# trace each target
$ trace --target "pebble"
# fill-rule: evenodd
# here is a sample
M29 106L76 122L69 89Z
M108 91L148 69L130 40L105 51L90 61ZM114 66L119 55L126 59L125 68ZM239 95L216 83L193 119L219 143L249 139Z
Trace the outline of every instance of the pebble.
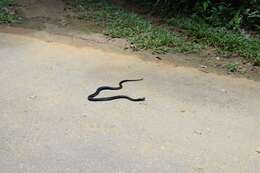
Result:
M202 135L202 132L200 131L196 130L194 131L193 132L193 133L198 135Z
M204 65L200 65L201 68L206 68L208 67Z
M38 97L35 95L31 95L33 96L29 96L29 99L36 99Z
M199 70L205 73L209 73L207 70L203 69Z
M256 147L256 152L260 154L260 145Z
M156 58L157 60L161 60L163 59L157 56Z

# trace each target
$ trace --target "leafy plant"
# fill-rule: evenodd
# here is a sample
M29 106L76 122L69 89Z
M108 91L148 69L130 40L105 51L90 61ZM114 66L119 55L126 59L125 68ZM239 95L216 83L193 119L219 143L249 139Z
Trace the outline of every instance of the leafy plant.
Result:
M239 67L240 66L236 63L231 63L226 66L228 71L231 72L237 72Z
M17 21L18 20L18 16L17 16L15 11L9 7L12 7L10 6L14 5L15 1L13 0L0 0L0 24L3 23L12 23Z
M213 27L210 25L206 23L200 18L196 18L196 17L191 19L179 17L180 18L175 18L171 20L168 21L169 25L176 26L177 26L186 30L194 37L199 41L204 43L210 46L215 47L219 49L223 52L231 54L237 54L250 60L254 63L259 61L260 59L260 39L246 36L240 33L235 31L231 31L225 28L221 27Z
M105 0L95 1L85 0L78 0L77 3L79 4L73 4L81 10L80 18L86 20L92 20L97 22L103 25L106 29L105 33L110 36L116 38L127 38L131 42L132 42L140 49L149 49L157 53L164 53L171 49L180 52L193 52L200 49L202 47L198 44L193 42L188 42L185 37L176 34L170 31L166 28L160 27L156 27L146 20L138 15L126 11L118 7L117 7Z
M255 29L259 28L260 22L259 17L260 5L259 0L238 1L230 0L225 1L215 0L124 0L127 2L131 1L138 4L147 5L144 7L152 9L151 10L159 13L165 17L172 17L175 15L181 15L189 17L195 15L195 14L204 19L208 24L219 27L226 27L229 29L233 29L237 30L241 27L247 27L245 28Z
M13 0L0 0L0 8L6 7L14 4L16 2Z

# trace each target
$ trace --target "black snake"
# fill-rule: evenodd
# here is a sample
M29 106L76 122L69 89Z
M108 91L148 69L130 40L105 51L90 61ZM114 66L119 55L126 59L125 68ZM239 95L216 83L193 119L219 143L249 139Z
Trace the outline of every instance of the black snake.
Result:
M106 90L119 90L123 88L123 83L136 81L140 81L144 79L136 79L134 80L124 80L120 82L119 81L119 86L117 87L104 86L100 87L92 94L88 96L88 100L91 101L109 101L117 99L128 99L128 100L136 102L145 101L145 98L132 98L128 96L122 95L120 95L109 97L96 98L96 97L101 91Z

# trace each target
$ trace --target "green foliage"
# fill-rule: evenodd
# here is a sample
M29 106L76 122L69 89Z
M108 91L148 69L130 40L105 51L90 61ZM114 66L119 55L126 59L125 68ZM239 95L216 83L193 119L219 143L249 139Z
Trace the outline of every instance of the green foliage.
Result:
M14 4L14 0L0 0L0 8L6 7Z
M188 43L182 38L173 33L168 30L161 27L155 27L145 20L138 16L130 13L123 12L114 20L109 23L108 31L107 32L109 36L116 37L127 37L130 41L135 43L139 48L144 49L151 49L155 52L160 53L166 52L169 48L173 48L178 51L183 52L190 52L195 50L200 47L194 43Z
M107 1L106 0L100 1L78 0L74 5L81 9L80 19L95 21L102 25L106 27L106 34L112 37L117 38L127 38L129 41L134 43L138 48L143 49L150 49L154 52L160 53L164 53L171 49L181 52L192 52L197 50L201 48L200 44L186 42L185 38L181 37L170 31L162 27L156 27L154 26L146 20L139 16L116 7Z
M195 15L199 16L205 20L209 24L220 27L225 27L229 29L239 29L240 27L244 27L258 30L260 27L260 4L258 0L250 0L246 1L230 0L225 1L219 0L129 0L131 1L143 5L147 8L149 8L153 11L157 12L166 17L180 15L186 15L188 16Z
M236 63L231 63L226 65L228 71L231 72L237 72L239 68L239 65Z
M0 24L3 23L12 23L17 21L18 19L17 15L16 15L15 11L13 11L10 7L15 4L14 0L0 0Z
M260 65L260 40L257 38L251 38L251 37L234 30L230 30L227 28L238 29L244 20L244 18L240 16L244 12L242 9L237 11L231 10L231 5L223 2L213 7L211 0L199 1L193 4L187 5L194 8L191 9L196 9L196 14L193 14L191 18L181 17L175 17L168 21L169 26L179 27L188 31L187 35L181 35L173 32L165 26L155 26L140 16L126 11L113 5L107 0L78 0L74 1L66 0L77 8L81 19L95 22L105 28L105 32L112 37L120 38L121 37L126 38L140 49L150 49L155 52L162 53L167 52L170 48L180 52L193 52L201 49L204 44L212 47L216 47L221 54L228 57L233 54L242 56L252 61L256 65ZM167 5L171 7L172 1L163 0L165 1L155 1L141 1L145 2L153 7ZM186 7L187 0L177 2L180 6ZM223 13L232 13L232 19L228 18L224 18ZM257 13L247 13L257 18ZM223 21L226 21L226 27L221 26ZM215 21L215 24L210 24L210 21ZM187 36L189 37L189 41L187 41ZM153 4L147 2L155 2Z
M173 26L177 26L186 30L194 36L198 41L206 43L207 45L215 47L221 49L222 52L229 52L235 54L239 54L239 55L248 59L255 63L259 62L260 60L260 40L257 38L251 38L250 36L244 35L238 32L234 31L227 30L226 28L220 27L211 27L213 26L207 24L202 20L194 18L193 19L183 18L174 18L169 21L169 24Z
M78 9L78 11L80 14L79 18L82 19L94 22L100 25L105 25L115 17L120 13L120 10L111 5L108 1L104 0L74 0L76 1L67 0L65 1L71 5L72 5Z

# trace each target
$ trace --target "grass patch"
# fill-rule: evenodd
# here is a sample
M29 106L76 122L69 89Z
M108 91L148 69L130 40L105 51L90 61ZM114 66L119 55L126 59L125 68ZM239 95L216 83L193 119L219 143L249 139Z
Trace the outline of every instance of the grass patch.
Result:
M200 49L202 46L196 43L187 41L185 37L177 35L166 28L161 27L157 27L153 25L149 22L141 17L133 13L128 12L118 7L117 7L105 0L79 0L75 1L74 0L72 5L76 6L79 12L80 16L79 18L84 20L93 21L100 25L104 26L106 29L105 33L110 36L114 38L127 38L129 41L134 43L138 48L143 49L149 49L157 53L164 53L172 49L179 52L188 52L186 53L194 52Z
M132 42L136 44L139 48L144 49L150 49L158 53L163 53L167 51L172 48L179 52L192 52L198 50L201 46L195 43L187 42L185 38L181 37L170 31L162 27L156 27L144 19L137 15L126 12L123 11L120 15L108 24L107 34L113 37L123 37L127 38Z
M225 53L238 54L241 56L250 60L256 65L260 63L260 39L256 38L252 38L249 36L244 35L241 33L237 31L233 31L218 27L213 27L205 23L205 22L194 19L180 18L174 18L169 21L169 25L176 26L182 28L186 30L200 42L202 42L210 46L211 46L215 47L219 49L219 52Z
M18 16L16 14L15 10L13 8L14 3L15 5L15 1L13 0L0 0L0 24L3 23L13 23L18 21Z
M147 20L136 14L124 10L110 3L109 0L74 0L76 1L66 0L67 2L76 7L79 14L79 18L85 20L94 22L98 25L100 25L105 28L105 33L114 38L126 38L137 46L137 48L144 49L149 49L157 53L164 53L172 49L179 52L191 53L200 50L204 45L217 48L218 52L223 56L238 55L247 59L254 63L256 65L260 65L260 38L253 38L237 31L232 31L225 28L211 26L198 18L191 18L177 17L170 20L167 25L161 26L155 26ZM184 34L175 33L169 29L172 26L181 28L185 30Z
M229 63L231 64L227 64L226 67L229 72L237 72L239 67L239 65L235 63Z

